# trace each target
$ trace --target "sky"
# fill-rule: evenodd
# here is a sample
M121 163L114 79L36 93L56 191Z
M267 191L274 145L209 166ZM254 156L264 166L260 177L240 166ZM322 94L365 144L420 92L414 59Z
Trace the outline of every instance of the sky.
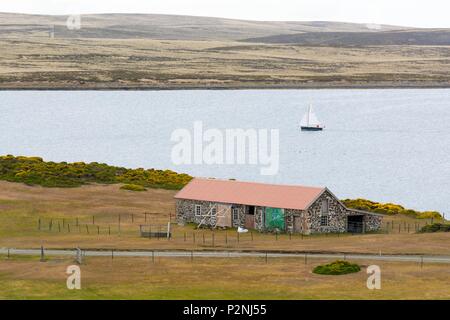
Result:
M0 0L0 12L9 12L47 14L76 14L99 13L147 13L174 14L217 17L254 20L329 21L339 21L363 23L386 24L416 27L450 28L450 0L444 0L288 0L125 0Z

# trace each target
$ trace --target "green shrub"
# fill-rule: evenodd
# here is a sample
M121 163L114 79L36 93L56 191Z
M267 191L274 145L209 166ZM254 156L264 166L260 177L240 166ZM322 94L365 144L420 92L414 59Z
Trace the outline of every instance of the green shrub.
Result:
M450 232L450 224L435 223L433 224L427 225L421 228L419 232L421 233L425 233L444 232Z
M359 272L361 269L359 265L350 263L351 262L337 260L339 261L337 261L324 265L320 265L316 267L313 269L313 273L325 275L340 275Z
M346 199L342 200L343 204L349 208L388 215L394 215L401 214L409 216L413 218L424 219L442 219L442 215L438 212L434 211L426 211L422 212L409 209L405 209L403 206L395 204L389 203L379 203L364 199Z
M72 163L60 162L62 163L46 162L41 158L35 157L29 157L6 155L8 156L0 156L0 180L25 183L31 185L40 185L46 187L75 187L90 183L98 183L107 184L120 183L137 185L152 188L175 189L180 189L186 185L193 177L186 174L181 174L168 170L144 169L131 169L120 167L111 166L95 162L91 163L78 162Z
M148 190L144 187L140 185L130 184L126 184L122 186L121 185L120 189L132 191L137 191L142 192L140 191L144 191Z

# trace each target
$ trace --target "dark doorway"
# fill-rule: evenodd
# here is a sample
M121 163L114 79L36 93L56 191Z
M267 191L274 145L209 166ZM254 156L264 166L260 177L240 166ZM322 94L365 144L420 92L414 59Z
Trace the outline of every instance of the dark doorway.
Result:
M254 229L255 225L255 207L253 206L248 206L248 209L246 214L245 215L245 222L244 227L248 229Z
M363 218L365 218L361 215L357 215L359 216L348 216L347 225L347 232L352 233L363 233L364 231L364 222Z

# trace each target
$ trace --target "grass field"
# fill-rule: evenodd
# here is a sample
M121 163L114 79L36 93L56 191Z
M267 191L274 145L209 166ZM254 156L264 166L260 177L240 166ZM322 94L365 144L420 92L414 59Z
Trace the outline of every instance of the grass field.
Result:
M188 258L159 258L154 262L144 258L110 258L87 257L81 266L81 290L67 290L66 285L66 268L74 263L72 259L56 257L41 263L36 257L0 257L0 299L256 299L260 300L269 299L450 299L450 270L447 265L426 264L421 268L419 264L409 263L375 262L381 269L381 290L368 290L366 286L367 277L366 268L371 262L365 260L359 273L337 276L315 275L311 271L314 267L327 261L316 259L307 261L306 266L303 259L288 258L268 260L253 258L214 259L196 258L193 262Z
M384 254L404 253L417 254L450 254L450 233L418 234L414 230L432 221L400 217L385 217L382 233L361 235L339 234L303 236L298 235L250 233L238 235L236 230L221 230L197 229L191 225L183 227L174 223L174 202L172 198L176 191L153 189L141 192L121 190L119 185L90 185L77 188L45 188L36 186L32 187L17 183L0 182L0 247L21 248L37 248L43 245L47 248L73 248L79 246L84 248L141 249L171 249L202 250L215 249L238 250L272 250L322 252L349 252ZM172 223L172 239L140 238L139 225L153 225L153 230L165 230L170 219Z
M340 276L319 276L311 272L314 267L328 261L316 258L307 259L307 266L301 258L269 258L267 262L260 258L193 258L171 258L157 257L154 264L150 258L86 257L82 265L82 290L71 291L66 288L66 267L74 263L73 258L53 256L41 263L38 256L0 256L0 299L235 299L450 299L450 270L446 264L425 263L421 269L420 263L373 262L382 269L382 290L367 290L365 268L371 261L362 261L362 272ZM139 224L167 225L174 212L173 196L176 191L155 189L139 192L121 190L119 185L89 185L76 188L45 188L1 181L0 186L0 247L15 248L74 248L132 249L239 250L338 252L425 254L450 254L450 233L416 234L413 226L430 222L403 217L388 217L389 229L379 234L295 236L253 233L237 236L236 230L196 230L193 225L183 227L172 224L173 239L140 238ZM118 219L120 215L121 219L119 234ZM40 218L41 230L37 229Z

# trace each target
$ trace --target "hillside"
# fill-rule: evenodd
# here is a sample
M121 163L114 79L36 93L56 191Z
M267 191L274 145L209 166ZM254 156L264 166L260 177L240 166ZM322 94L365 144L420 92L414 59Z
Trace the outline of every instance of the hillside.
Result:
M378 32L382 31L404 29L396 26L380 26L376 28L363 24L336 22L288 22L266 21L253 21L206 17L148 14L95 14L82 16L82 26L80 30L71 31L66 28L67 16L53 16L0 13L0 37L9 36L25 35L45 36L55 25L55 37L68 38L97 38L120 39L155 39L178 40L237 40L255 37L261 37L282 34L293 34L307 32Z
M0 89L182 89L205 88L274 88L373 87L450 87L450 50L448 30L409 29L400 27L334 22L284 22L250 21L203 17L138 14L108 14L82 15L80 30L68 30L65 25L67 16L49 16L0 13Z
M370 46L393 45L408 45L431 46L446 46L450 45L450 30L443 29L441 30L410 30L400 31L366 32L314 32L294 34L287 34L263 37L247 39L246 42L268 43L275 44L295 44L313 46Z

